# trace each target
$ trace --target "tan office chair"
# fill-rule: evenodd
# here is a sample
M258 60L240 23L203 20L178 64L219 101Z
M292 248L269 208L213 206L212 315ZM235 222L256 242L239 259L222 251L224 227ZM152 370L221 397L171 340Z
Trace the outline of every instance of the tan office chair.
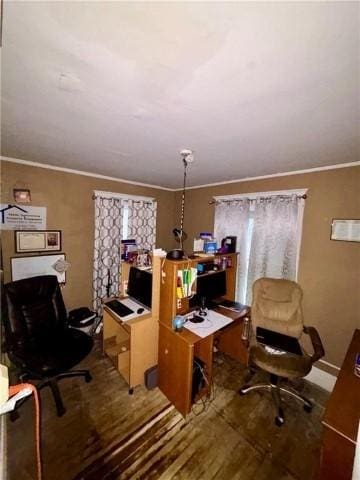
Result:
M285 379L293 379L306 376L310 372L313 363L322 357L325 353L318 333L315 328L304 326L301 304L303 292L301 288L296 282L282 279L261 278L253 283L253 301L251 309L252 337L250 341L249 366L251 373L255 372L256 367L270 373L270 383L262 383L251 385L246 385L240 388L239 393L244 395L253 390L264 389L271 391L277 411L275 422L280 427L284 422L284 414L281 404L280 392L287 393L303 402L305 411L311 412L312 403L306 398L289 386L282 386L281 382ZM302 333L309 334L314 351L312 355L307 354L301 346L302 355L287 353L279 353L264 346L256 341L256 327L262 327L269 330L300 339Z

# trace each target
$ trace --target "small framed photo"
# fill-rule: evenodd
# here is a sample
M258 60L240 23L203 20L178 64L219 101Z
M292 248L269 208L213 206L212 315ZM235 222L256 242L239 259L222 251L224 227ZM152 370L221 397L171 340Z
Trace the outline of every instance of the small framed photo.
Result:
M360 219L333 219L331 227L331 234L330 239L332 240L354 242L360 242Z
M61 251L61 230L40 230L28 231L16 230L15 233L15 249L16 253L42 252L53 251Z

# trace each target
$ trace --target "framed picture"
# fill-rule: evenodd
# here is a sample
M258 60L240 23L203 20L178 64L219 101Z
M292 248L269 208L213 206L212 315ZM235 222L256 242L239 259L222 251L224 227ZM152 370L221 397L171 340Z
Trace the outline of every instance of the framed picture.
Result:
M360 219L333 219L331 227L331 234L330 239L339 241L360 242Z
M59 251L61 250L61 230L36 230L32 231L26 230L15 230L15 249L16 253L42 252Z

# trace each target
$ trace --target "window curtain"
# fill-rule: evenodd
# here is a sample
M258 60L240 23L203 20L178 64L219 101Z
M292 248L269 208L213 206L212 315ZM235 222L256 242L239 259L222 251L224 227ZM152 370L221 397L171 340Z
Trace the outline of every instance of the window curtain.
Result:
M273 196L266 198L258 198L255 202L255 206L253 214L254 222L249 260L246 299L247 303L251 304L252 298L252 286L255 280L262 277L281 278L294 280L296 276L297 246L298 240L298 214L301 198L295 195L287 197L281 196Z
M133 200L127 200L128 212L128 239L135 239L138 248L152 251L155 247L156 239L156 217L157 203L153 201Z
M247 269L248 265L249 241L248 229L249 225L250 205L250 200L246 198L232 201L217 201L215 205L215 214L214 235L219 245L223 238L229 235L233 235L237 236L237 240L236 251L239 252L236 277L237 281L236 292L236 299L241 298L241 289L246 283Z
M120 243L122 236L122 224L123 204L124 200L120 198L104 198L100 196L95 196L95 231L94 254L93 277L93 308L100 316L102 313L102 299L107 296L107 285L110 284L110 296L119 294L120 247Z

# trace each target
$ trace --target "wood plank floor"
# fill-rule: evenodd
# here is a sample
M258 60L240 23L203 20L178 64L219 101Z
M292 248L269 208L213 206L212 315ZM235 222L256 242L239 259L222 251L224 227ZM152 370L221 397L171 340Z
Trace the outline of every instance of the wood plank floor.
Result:
M313 478L319 457L321 426L320 422L328 395L323 390L306 382L300 384L304 393L314 400L315 405L311 414L306 414L295 400L288 398L285 406L286 424L279 429L273 422L274 412L270 394L253 392L242 398L236 392L243 382L244 368L236 362L222 355L217 355L215 363L214 398L210 404L196 406L186 420L173 408L158 389L148 391L143 387L137 387L133 396L129 395L127 386L109 360L96 350L80 365L91 370L93 381L88 385L80 379L67 379L62 382L61 389L67 412L62 418L56 417L52 397L47 390L42 391L42 436L44 480L158 479L163 480L225 480L229 479L284 480L309 480ZM36 480L34 456L33 415L32 401L22 405L20 419L13 423L7 421L8 464L9 480Z

